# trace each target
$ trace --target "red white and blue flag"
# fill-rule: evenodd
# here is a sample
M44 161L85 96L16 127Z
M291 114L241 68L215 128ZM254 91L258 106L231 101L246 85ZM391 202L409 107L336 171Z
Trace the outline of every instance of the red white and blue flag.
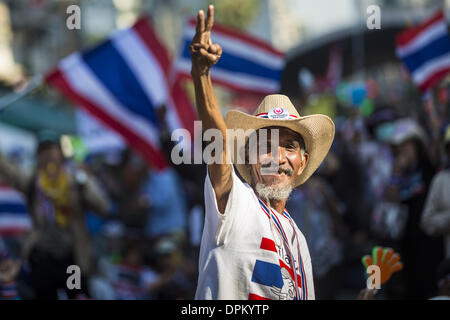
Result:
M404 63L411 74L413 80L423 94L443 78L450 70L450 40L448 35L446 19L444 13L441 9L431 17L417 26L405 30L396 36L396 51L397 55Z
M72 54L61 61L56 69L49 73L46 77L47 82L55 87L89 113L123 137L127 143L143 156L146 160L158 169L162 169L167 166L167 162L160 147L159 134L160 125L158 121L157 110L161 105L166 104L168 122L171 129L183 127L190 129L196 116L194 110L180 110L173 102L170 96L172 89L169 81L171 62L166 50L153 31L146 18L141 18L131 28L115 31L106 41L95 47L85 51Z
M289 275L295 284L295 292L294 299L299 300L304 300L308 299L308 293L306 281L306 275L299 247L298 248L298 258L300 275L296 272L295 259L293 252L288 249L289 261L289 265L279 258L279 264L260 260L256 260L252 275L251 281L267 287L271 287L273 294L278 295L282 299L287 299L286 293L282 293L284 282L281 270L285 270ZM282 237L286 245L289 241L280 220L275 213L267 205L263 200L259 199L262 210L274 224L277 230ZM277 253L277 249L273 240L263 237L259 248ZM256 292L257 287L252 287L253 291L249 295L249 300L267 300L268 298ZM292 219L285 209L283 215L290 223L295 233L295 231Z
M26 201L21 193L3 184L0 184L0 236L18 236L22 235L30 230L32 225L32 222L26 207Z
M243 33L215 24L211 33L212 41L218 43L222 46L223 52L220 59L211 71L211 76L213 83L223 86L235 91L244 92L249 92L257 94L267 94L279 92L280 86L280 82L282 70L284 66L284 54L274 48L269 44L253 36ZM190 19L187 22L183 31L181 52L175 67L177 72L185 77L190 77L191 65L189 46L195 33L196 23L196 19Z

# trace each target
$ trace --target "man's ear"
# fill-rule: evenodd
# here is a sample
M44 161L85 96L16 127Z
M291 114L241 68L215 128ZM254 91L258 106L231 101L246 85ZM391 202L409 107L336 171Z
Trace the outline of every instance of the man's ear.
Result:
M301 165L298 170L297 175L300 175L306 167L307 163L309 159L309 154L305 152L304 151L302 162L301 160Z

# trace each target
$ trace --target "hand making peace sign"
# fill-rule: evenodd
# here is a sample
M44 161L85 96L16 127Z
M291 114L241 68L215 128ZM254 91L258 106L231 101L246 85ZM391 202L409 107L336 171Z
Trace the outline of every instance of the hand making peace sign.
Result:
M222 49L220 45L212 43L210 36L214 21L214 6L210 5L208 8L207 16L205 21L203 10L198 11L197 20L196 32L189 48L190 49L192 65L191 74L193 75L201 75L208 74L210 69L219 59L222 53Z

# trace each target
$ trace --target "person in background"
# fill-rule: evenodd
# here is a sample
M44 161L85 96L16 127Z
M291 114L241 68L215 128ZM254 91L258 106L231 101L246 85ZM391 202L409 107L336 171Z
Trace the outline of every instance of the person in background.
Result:
M143 257L141 247L137 241L136 241L131 241L123 248L122 257L119 263L114 268L114 273L112 283L115 294L115 299L124 300L142 300L151 298L151 286L158 281L158 274L143 264Z
M421 220L421 227L426 234L430 236L445 236L445 254L446 258L450 258L450 125L448 125L444 136L445 162L444 170L440 171L433 179L423 212Z
M437 281L438 295L431 298L429 299L432 300L450 300L450 259L446 258L448 259L445 260L439 265L437 273Z
M11 257L4 244L0 241L0 300L20 300L20 296L18 291L17 282L16 281L20 271L22 263L19 259L15 259Z
M386 142L390 135L393 128L393 122L401 116L398 113L393 107L382 105L365 120L365 125L367 129L368 139L367 144L368 146L365 159L371 188L371 196L375 205L379 202L384 200L385 196L385 190L386 186L389 182L391 174L393 160L392 151L388 143ZM379 160L381 156L382 161Z
M190 160L190 164L183 163L175 164L171 161L172 159L171 154L176 146L176 142L171 140L172 133L169 127L167 119L167 106L163 104L157 110L157 114L160 127L160 142L163 151L172 168L176 173L179 178L179 186L174 187L181 192L180 188L184 190L183 203L173 205L176 206L185 207L186 215L186 221L185 236L190 241L185 241L182 248L184 256L191 261L198 261L199 257L200 246L203 228L204 214L204 202L203 198L204 192L204 177L206 170L206 165L204 162L200 163L195 163L193 150L191 150ZM184 149L179 155L184 157ZM174 172L169 175L174 176Z
M428 189L435 171L429 159L426 147L427 138L423 130L414 120L407 118L397 120L394 125L393 133L390 140L393 150L394 159L393 172L390 185L398 196L397 201L406 206L408 211L408 215L403 236L400 240L400 253L403 259L405 267L403 273L404 279L404 298L411 299L426 299L432 296L436 290L435 283L436 270L438 265L443 258L443 243L441 237L431 237L424 233L420 226L422 213L424 207Z
M119 168L118 169L118 179L121 190L117 197L118 218L124 225L128 229L133 230L143 236L145 229L145 225L147 212L150 210L150 200L143 188L149 173L149 169L147 163L136 153L130 149L126 149L122 154L122 160Z
M149 287L149 289L155 299L162 300L168 300L191 299L194 297L197 274L196 264L192 261L184 257L179 243L168 237L158 240L153 247L152 261L151 265L153 269L158 274L158 278Z
M99 214L108 215L109 203L107 196L102 192L93 176L88 172L66 161L59 143L59 137L51 133L41 135L36 154L36 168L31 175L26 174L13 163L7 160L0 154L0 174L8 184L26 195L27 203L33 222L33 227L23 244L22 253L23 259L28 261L31 271L31 284L36 299L58 299L58 289L65 290L69 298L74 298L82 292L88 296L85 281L92 269L92 256L90 248L90 240L85 226L84 212L88 208ZM75 290L68 290L66 286L67 274L67 267L71 265L77 265L81 268L82 284L81 291Z
M325 179L318 175L310 178L301 188L294 190L287 205L292 217L297 224L301 226L306 239L309 245L315 281L316 299L321 300L329 300L337 297L341 277L339 267L343 261L343 245L340 238L340 233L342 232L343 224L339 202L330 186Z
M370 242L368 228L368 211L364 208L367 207L358 200L363 198L362 185L366 180L362 179L363 175L361 163L357 157L351 154L347 147L347 144L339 133L333 144L332 150L328 154L320 170L321 175L331 188L335 196L339 201L339 210L342 221L339 228L334 231L339 231L337 234L342 247L342 260L339 270L341 274L339 281L342 287L346 289L338 294L346 294L344 291L348 290L357 291L361 286L361 278L354 275L361 272L360 263L360 257L368 248ZM324 285L328 286L326 280ZM338 280L332 277L333 281ZM352 292L350 296L355 295Z
M170 167L160 170L155 170L149 167L138 154L128 149L124 154L123 165L123 171L124 192L122 192L120 206L120 217L128 228L132 228L139 232L150 240L150 245L161 237L167 236L171 236L180 241L184 239L187 217L185 196L180 184L179 178L174 170Z
M151 170L147 179L144 185L144 191L148 198L150 203L150 209L147 213L145 229L147 237L152 241L159 238L169 236L178 242L184 241L186 234L187 217L186 202L185 196L179 178L173 168L169 167L160 171Z

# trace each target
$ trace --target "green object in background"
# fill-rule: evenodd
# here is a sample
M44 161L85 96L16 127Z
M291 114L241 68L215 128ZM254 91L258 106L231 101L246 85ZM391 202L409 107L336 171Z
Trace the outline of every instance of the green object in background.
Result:
M73 154L73 159L77 162L79 163L84 161L88 154L88 151L82 139L76 136L72 136L71 135L70 140L72 146Z
M72 158L76 162L80 163L84 161L88 154L88 151L82 139L76 136L63 135L60 140L61 147L64 155L67 158Z
M390 140L393 134L394 130L394 124L390 122L386 123L385 123L377 127L375 134L376 138L378 141L387 142Z
M374 108L374 104L372 100L368 98L366 98L362 103L360 107L360 114L366 117L370 116L373 112L375 107Z
M256 0L237 1L233 0L212 0L210 3L208 0L207 4L213 4L215 7L215 20L220 23L227 26L237 30L245 30L255 19L259 14L261 5L260 1Z
M334 96L326 94L322 94L317 96L309 101L307 105L301 111L302 116L306 115L315 114L323 114L328 116L333 120L336 116L336 100Z
M383 255L381 256L381 260L383 260L386 254L389 249L380 247L381 246L374 246L372 249L371 255L366 255L362 257L362 260L361 260L364 267L366 270L369 266L369 262L370 263L374 265L378 265L382 262L380 261L378 261L377 254L378 250L381 248L383 249Z
M336 91L336 96L340 102L347 104L351 103L350 102L349 86L346 82L342 82L337 86Z
M368 266L369 268L368 262L370 258L370 255L367 255L363 256L361 260L365 270L367 270Z
M379 248L382 248L379 246L374 246L372 249L372 258L373 264L377 265L379 261L377 261L377 252Z

